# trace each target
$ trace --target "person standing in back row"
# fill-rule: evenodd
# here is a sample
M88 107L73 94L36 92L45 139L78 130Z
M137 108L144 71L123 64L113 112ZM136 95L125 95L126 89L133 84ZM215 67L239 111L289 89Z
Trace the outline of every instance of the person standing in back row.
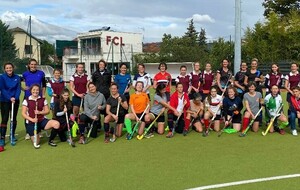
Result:
M170 100L170 96L171 88L172 78L170 74L166 71L167 69L167 64L163 62L159 64L158 68L160 71L154 76L153 83L153 88L154 86L155 90L159 83L160 84L164 84L166 88L166 90L165 94L167 98L167 102L171 101Z
M25 93L24 94L24 99L28 98L31 95L30 88L32 85L37 84L39 85L41 89L39 91L41 97L45 98L46 88L46 82L45 73L42 71L37 69L38 62L34 59L30 59L27 66L28 71L25 71L22 75L22 79L25 83L25 88L23 89ZM26 133L25 140L29 140L30 138L31 137L27 134ZM43 136L40 133L41 137Z
M152 84L151 83L151 79L149 74L145 72L145 65L143 63L139 63L138 66L138 75L137 73L134 77L132 86L135 87L137 82L139 81L143 82L143 87L144 85L143 92L144 92L148 95L149 101L150 99L149 88L150 88Z
M189 98L190 100L194 99L194 95L195 93L199 93L200 87L200 76L201 78L200 64L199 62L195 62L193 66L194 66L194 67L193 71L188 75L190 75L191 85L191 90L189 94Z
M11 139L12 137L12 142L14 145L16 140L15 135L15 133L17 122L16 118L18 113L18 109L20 101L19 98L21 91L21 83L20 78L18 75L14 74L14 65L11 63L5 63L4 66L4 74L0 75L1 95L0 99L1 101L1 114L2 122L1 120L0 142L0 146L4 147L5 143L5 137L7 129L7 124L9 117L11 111L12 114L12 104L14 104L13 111L13 123L12 130Z
M219 88L221 93L225 91L226 89L226 84L228 87L228 81L232 79L231 78L233 75L232 71L229 69L230 63L228 59L223 59L222 63L222 67L218 70L217 71L216 79L217 85Z

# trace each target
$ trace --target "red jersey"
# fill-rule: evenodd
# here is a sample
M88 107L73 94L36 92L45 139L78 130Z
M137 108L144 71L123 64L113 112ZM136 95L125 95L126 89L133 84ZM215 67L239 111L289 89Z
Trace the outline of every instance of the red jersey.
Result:
M169 92L170 94L170 85L172 81L172 77L171 76L168 72L165 72L163 73L160 72L156 74L153 79L155 82L156 80L158 84L161 83L165 84L166 86L166 92Z

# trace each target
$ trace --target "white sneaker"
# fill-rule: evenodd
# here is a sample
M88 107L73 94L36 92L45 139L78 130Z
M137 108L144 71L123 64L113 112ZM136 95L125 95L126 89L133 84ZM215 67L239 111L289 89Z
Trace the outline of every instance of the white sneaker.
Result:
M293 136L297 136L298 134L297 135L297 130L293 129L295 130L292 130L292 134Z
M30 140L30 138L29 134L26 134L25 136L25 140Z

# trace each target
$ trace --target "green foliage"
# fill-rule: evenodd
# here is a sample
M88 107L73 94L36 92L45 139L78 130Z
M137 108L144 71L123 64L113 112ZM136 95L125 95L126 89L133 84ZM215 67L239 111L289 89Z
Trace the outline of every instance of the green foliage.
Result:
M53 63L48 59L49 54L50 55L53 56L55 53L55 49L53 45L49 43L45 40L43 40L43 43L41 45L41 64L44 65L49 65Z
M212 66L213 70L219 69L219 68L221 65L223 59L227 59L231 62L232 62L234 53L234 43L232 42L226 41L222 38L217 39L219 40L213 42L212 45L209 56L209 60Z
M273 12L278 15L278 16L283 17L289 14L291 10L292 11L298 11L299 14L300 5L300 1L298 0L263 0L265 1L261 4L263 5L265 9L264 14L265 17L269 17L272 12Z
M282 18L274 12L270 13L265 23L256 23L253 29L248 28L246 29L242 47L243 51L244 58L249 61L250 59L254 57L258 58L261 62L277 62L281 60L300 60L300 51L299 53L300 45L299 41L300 33L300 16L297 11L292 11L284 18Z
M9 25L7 25L0 20L0 64L2 65L6 62L13 62L16 58L16 53L17 53L15 44L13 43L14 38L11 32L9 31L8 30Z

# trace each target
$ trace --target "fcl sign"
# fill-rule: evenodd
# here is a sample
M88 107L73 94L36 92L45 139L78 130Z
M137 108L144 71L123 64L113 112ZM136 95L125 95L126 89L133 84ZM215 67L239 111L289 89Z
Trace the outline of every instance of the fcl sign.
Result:
M116 36L112 38L111 36L106 36L106 42L108 46L110 42L111 44L111 42L115 45L119 45L120 43L121 46L125 46L125 44L123 42L123 38L122 37L118 37Z

